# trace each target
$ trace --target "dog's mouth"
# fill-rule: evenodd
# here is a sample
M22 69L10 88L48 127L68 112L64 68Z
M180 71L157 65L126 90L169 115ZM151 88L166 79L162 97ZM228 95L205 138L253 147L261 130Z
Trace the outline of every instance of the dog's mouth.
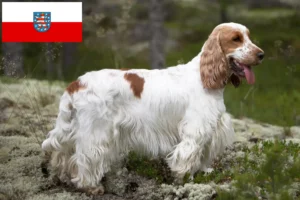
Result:
M253 71L252 72L252 67L249 65L244 64L239 62L233 58L231 57L229 61L231 69L232 69L233 73L239 77L244 78L247 80L248 84L254 84L255 82L255 75Z

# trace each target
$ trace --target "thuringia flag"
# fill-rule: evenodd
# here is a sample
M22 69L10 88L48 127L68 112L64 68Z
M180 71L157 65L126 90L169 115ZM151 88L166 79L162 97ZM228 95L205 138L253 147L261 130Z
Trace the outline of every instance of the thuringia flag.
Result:
M2 42L82 42L82 2L2 2Z

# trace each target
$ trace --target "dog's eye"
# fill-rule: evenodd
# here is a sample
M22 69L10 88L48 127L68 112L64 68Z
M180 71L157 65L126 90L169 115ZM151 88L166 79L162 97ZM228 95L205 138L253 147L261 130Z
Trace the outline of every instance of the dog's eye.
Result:
M241 40L240 36L235 36L232 40L235 42L241 42Z

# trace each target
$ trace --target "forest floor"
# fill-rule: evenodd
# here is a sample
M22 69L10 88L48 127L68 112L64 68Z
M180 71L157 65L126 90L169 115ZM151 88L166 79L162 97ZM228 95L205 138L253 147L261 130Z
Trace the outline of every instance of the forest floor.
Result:
M103 183L107 192L102 196L91 197L77 191L72 187L63 184L57 181L45 161L45 156L41 149L41 143L45 139L47 132L53 128L58 109L59 99L65 87L65 83L57 82L38 81L29 79L15 80L0 78L0 200L54 200L61 199L68 200L105 199L109 200L134 199L219 199L296 199L300 199L300 127L283 127L257 122L247 118L233 119L233 123L236 133L236 141L232 147L227 149L213 164L214 171L210 174L198 173L192 183L186 179L184 185L174 185L168 168L162 160L153 160L140 156L133 152L111 172L106 175Z

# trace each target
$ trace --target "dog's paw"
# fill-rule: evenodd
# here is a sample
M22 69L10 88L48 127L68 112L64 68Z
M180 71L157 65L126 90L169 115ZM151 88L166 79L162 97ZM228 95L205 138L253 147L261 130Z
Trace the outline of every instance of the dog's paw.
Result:
M86 191L87 194L92 196L103 195L105 191L103 185L99 185L99 186L91 188L87 188Z
M54 150L51 144L51 142L49 138L45 140L44 140L41 146L43 151L48 152L50 152Z

